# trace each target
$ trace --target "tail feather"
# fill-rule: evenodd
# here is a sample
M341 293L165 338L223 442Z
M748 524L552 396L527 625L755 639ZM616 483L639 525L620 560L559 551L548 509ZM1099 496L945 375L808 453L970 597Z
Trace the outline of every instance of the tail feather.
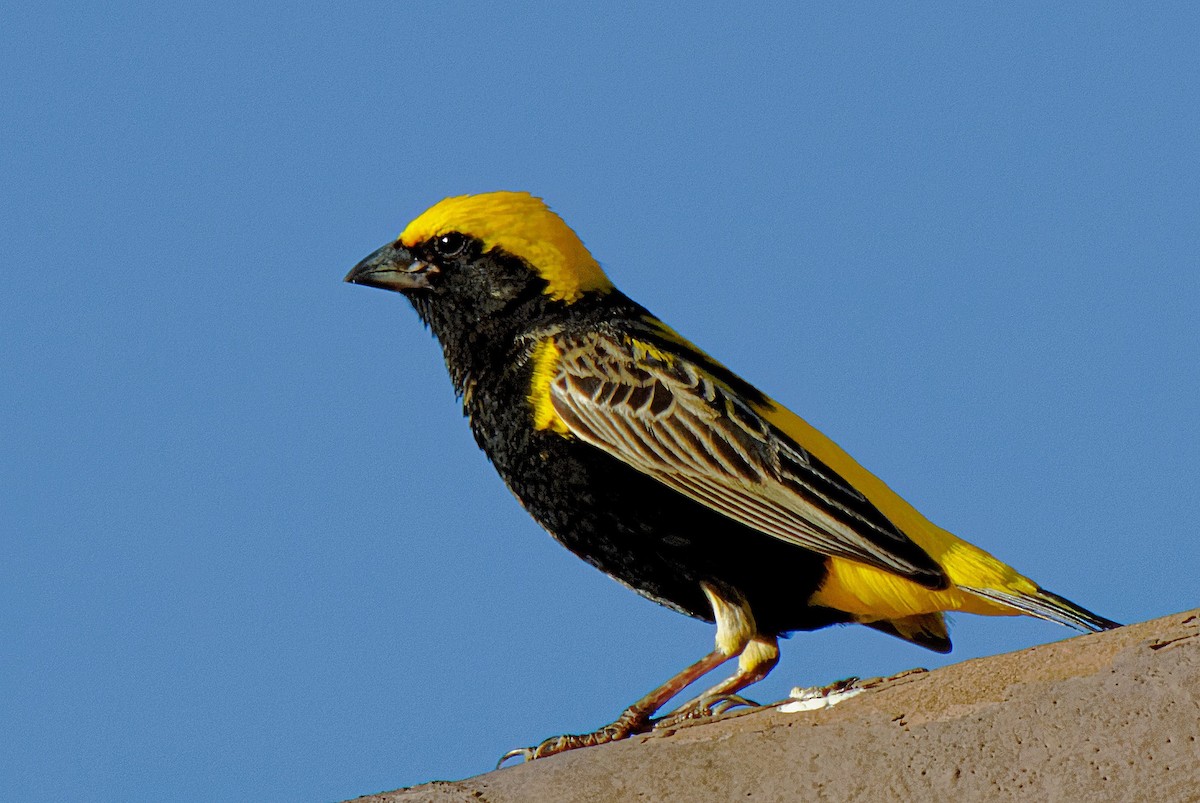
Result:
M988 600L1008 606L1028 615L1050 621L1086 632L1096 632L1121 627L1118 623L1095 614L1058 595L1039 587L1033 594L1018 594L991 588L977 588L960 586L961 589Z
M952 647L947 630L944 617L941 612L922 614L888 620L862 621L865 625L940 653L949 653Z

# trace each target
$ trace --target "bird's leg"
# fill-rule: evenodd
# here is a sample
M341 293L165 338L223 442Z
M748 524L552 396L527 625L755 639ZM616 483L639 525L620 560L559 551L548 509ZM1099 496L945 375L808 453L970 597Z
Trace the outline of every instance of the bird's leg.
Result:
M597 745L626 738L650 730L650 719L667 701L700 677L733 657L717 649L683 670L626 708L614 722L591 733L581 734L569 734L550 738L534 747L516 749L508 752L499 760L498 767L509 759L519 756L527 761L552 755L572 749Z
M779 651L776 637L759 635L751 639L741 653L737 672L676 709L654 724L655 728L671 727L688 720L707 717L722 713L732 707L740 705L755 707L759 705L737 695L741 690L765 678L779 661Z
M748 704L744 699L736 696L737 692L765 677L778 662L779 652L776 636L758 633L757 626L748 602L738 590L731 587L706 582L700 584L712 607L717 625L716 644L718 651L730 656L739 655L738 672L677 709L657 723L656 727L669 726L688 719L710 716L733 705Z
M617 740L658 727L650 719L666 702L700 677L736 655L740 656L738 673L665 718L672 721L711 714L713 705L728 701L738 691L765 676L777 664L779 653L775 637L759 635L749 604L738 590L724 584L701 582L700 586L712 607L717 626L716 649L631 705L612 723L592 733L565 735L548 739L535 747L515 749L505 754L499 764L518 756L527 761L582 747L592 746Z

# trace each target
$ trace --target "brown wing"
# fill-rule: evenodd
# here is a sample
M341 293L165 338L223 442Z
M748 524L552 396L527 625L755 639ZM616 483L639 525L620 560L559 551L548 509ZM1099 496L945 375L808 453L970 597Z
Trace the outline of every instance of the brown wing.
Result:
M561 357L549 388L551 405L572 434L694 500L756 530L823 555L848 558L887 570L935 589L948 583L941 568L855 489L809 453L766 422L726 386L695 363L636 340L593 333L582 337L559 336L555 341Z

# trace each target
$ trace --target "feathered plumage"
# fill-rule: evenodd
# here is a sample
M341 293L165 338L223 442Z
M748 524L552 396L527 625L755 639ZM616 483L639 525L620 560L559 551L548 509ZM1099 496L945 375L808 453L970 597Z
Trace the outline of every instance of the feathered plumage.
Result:
M710 692L726 696L763 677L778 660L777 635L856 621L932 649L951 649L942 612L959 611L990 615L1028 614L1089 631L1116 625L1050 592L991 555L932 524L825 436L693 345L615 288L574 232L540 200L527 194L502 192L445 199L414 220L397 239L359 263L346 280L403 292L438 339L476 439L524 506L552 535L579 556L645 596L682 612L717 623L717 650L631 706L614 724L593 734L550 740L528 754L535 756L620 737L645 728L652 714L675 692L729 657L739 656L739 670Z

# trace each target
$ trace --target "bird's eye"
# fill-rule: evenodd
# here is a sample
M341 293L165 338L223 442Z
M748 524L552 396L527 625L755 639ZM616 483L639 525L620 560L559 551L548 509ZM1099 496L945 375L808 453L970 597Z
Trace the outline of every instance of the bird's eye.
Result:
M433 244L434 251L441 257L452 257L461 254L465 248L467 243L467 238L459 232L448 232L435 238Z

